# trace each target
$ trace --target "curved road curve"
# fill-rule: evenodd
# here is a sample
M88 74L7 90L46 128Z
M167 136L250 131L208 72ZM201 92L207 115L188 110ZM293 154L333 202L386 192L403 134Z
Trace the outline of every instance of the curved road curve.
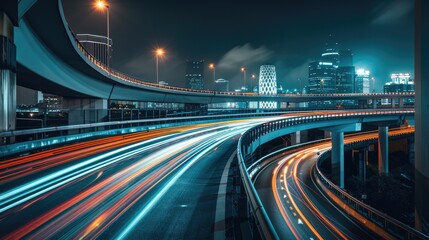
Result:
M265 160L266 166L254 177L254 185L269 216L278 234L281 239L379 239L376 235L355 222L328 200L319 188L313 176L312 172L318 158L319 154L330 149L331 145L330 141L326 141L303 148L297 151L292 150L277 154ZM367 134L349 136L345 138L345 144L372 138L377 138L377 133L365 133ZM412 131L412 128L393 130L389 132L389 135L399 134Z

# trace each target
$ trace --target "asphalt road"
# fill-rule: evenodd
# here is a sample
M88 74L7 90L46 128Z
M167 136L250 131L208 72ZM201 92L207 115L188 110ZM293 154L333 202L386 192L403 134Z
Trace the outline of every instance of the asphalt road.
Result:
M36 239L80 239L84 238L151 239L201 239L224 238L228 227L225 221L232 215L230 166L235 154L236 145L240 134L253 125L264 120L235 121L158 130L85 142L0 162L0 236L5 239L31 238Z
M273 156L265 161L270 163L264 168L260 172L254 179L255 186L268 215L281 239L378 239L377 235L365 229L356 223L329 201L319 188L312 174L312 170L316 163L318 157L318 153L328 150L331 146L330 142L311 145L302 150L283 153ZM358 135L345 138L345 142L357 141L376 137L377 133ZM405 130L390 131L391 135Z

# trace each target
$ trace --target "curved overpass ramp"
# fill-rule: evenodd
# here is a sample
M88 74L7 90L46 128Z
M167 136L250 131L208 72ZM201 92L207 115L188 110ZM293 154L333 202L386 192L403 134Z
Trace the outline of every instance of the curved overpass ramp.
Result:
M178 91L150 86L139 85L124 81L114 76L109 77L106 71L96 65L85 56L76 43L65 19L60 0L46 0L42 1L23 1L19 6L28 10L24 13L24 9L19 12L23 15L15 32L15 42L17 46L18 78L18 84L25 87L53 93L68 97L90 97L108 99L115 99L145 101L174 102L192 102L207 103L211 102L213 94Z

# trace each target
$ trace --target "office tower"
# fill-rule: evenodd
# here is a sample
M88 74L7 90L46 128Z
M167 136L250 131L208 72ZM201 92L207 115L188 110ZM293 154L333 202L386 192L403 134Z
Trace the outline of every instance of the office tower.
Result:
M335 92L335 88L336 72L337 68L330 62L315 61L310 63L309 64L309 81L308 88L309 94L326 94Z
M414 81L410 78L410 74L408 73L393 73L395 74L391 74L391 82L385 83L384 87L384 91L385 93L394 92L410 92L414 91Z
M337 70L336 82L335 86L336 88L335 93L353 93L354 91L354 87L355 71L355 67L353 66L339 66Z
M355 83L354 85L355 93L369 93L370 91L370 71L363 69L357 69L356 72Z
M326 42L324 51L322 52L321 57L321 62L330 62L334 68L337 68L339 65L340 60L338 46L338 42L337 42L334 40L332 35L329 35L328 41Z
M259 94L272 95L276 95L277 93L277 82L275 66L273 65L262 65L261 67L260 65L259 82ZM265 102L260 102L260 108L277 108L277 102L271 101L263 101Z
M215 82L214 90L216 91L225 92L229 91L229 81L224 79L217 79Z
M394 84L409 84L410 80L410 74L408 73L393 73L395 74L391 74L391 83ZM413 85L413 82L412 83Z
M186 63L186 73L185 73L187 88L200 90L204 89L204 60L196 61L191 61L187 60Z

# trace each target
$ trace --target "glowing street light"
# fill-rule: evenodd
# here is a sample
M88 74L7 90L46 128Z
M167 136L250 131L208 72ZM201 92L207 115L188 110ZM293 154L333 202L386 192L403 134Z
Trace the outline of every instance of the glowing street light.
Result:
M107 23L107 62L108 72L109 78L111 73L110 64L110 26L109 9L110 7L108 3L104 1L100 0L99 0L95 2L95 7L100 10L102 10L106 9Z
M252 93L253 91L253 85L254 83L253 82L256 77L256 75L255 74L251 74L251 84L250 89Z
M243 67L241 68L241 72L243 72L244 86L244 90L245 92L247 88L246 87L246 69L247 68Z
M157 84L159 84L159 57L162 57L165 53L165 52L162 48L158 48L158 50L157 48L155 52L156 60L156 74Z
M213 77L214 83L216 81L215 66L214 64L210 64L209 67L209 68L213 70Z

